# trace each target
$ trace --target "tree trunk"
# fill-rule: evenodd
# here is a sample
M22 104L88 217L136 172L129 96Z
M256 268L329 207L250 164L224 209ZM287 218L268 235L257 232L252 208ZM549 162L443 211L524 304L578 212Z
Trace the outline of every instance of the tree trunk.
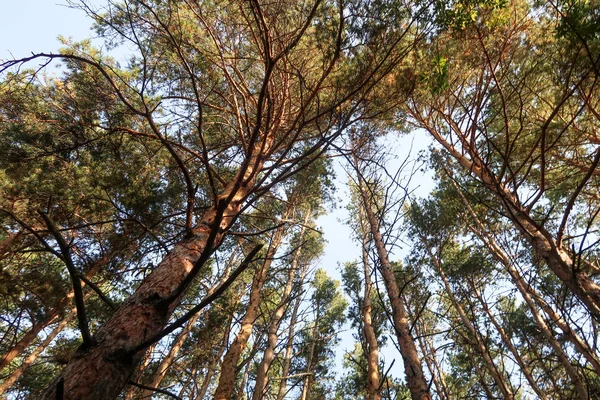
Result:
M523 374L529 383L530 386L541 400L549 400L545 394L539 387L536 382L528 365L523 360L518 351L503 328L493 315L487 304L484 300L475 286L476 285L471 284L472 292L479 301L483 309L486 313L499 334L503 342L513 355Z
M177 336L172 343L168 353L163 359L147 385L148 387L158 388L165 376L168 370L177 356L180 350L198 319L204 314L205 310L202 310L191 318L186 324L184 328ZM234 263L235 263L237 251L234 251L230 258L227 266L220 281L208 290L205 296L211 295L218 286L224 281L225 281L231 272ZM150 398L155 391L145 390L142 393L142 398Z
M218 385L214 395L214 400L230 400L235 388L235 382L237 374L237 364L242 352L245 347L252 332L254 324L259 314L259 309L261 301L261 292L273 259L283 239L286 226L281 224L275 231L264 262L261 267L255 274L251 288L249 301L246 312L242 321L240 330L234 339L227 352L221 365L221 372Z
M511 389L506 383L505 379L497 368L488 351L487 347L481 338L478 331L466 314L461 304L455 296L441 265L439 260L432 252L428 242L425 238L421 236L421 240L427 249L431 260L435 267L444 285L445 290L453 306L458 313L461 321L468 330L474 342L475 348L483 360L486 368L491 375L502 394L505 399L514 399L514 395Z
M201 311L193 316L187 323L181 332L177 336L171 345L168 354L162 359L160 364L155 372L146 386L158 388L176 357L196 322L204 313ZM147 389L142 391L142 399L151 398L155 391Z
M363 329L363 333L367 346L365 350L367 361L367 382L366 391L368 400L381 400L380 389L379 366L379 356L377 339L372 322L372 307L371 302L372 284L370 278L370 270L367 249L367 231L363 228L362 239L362 260L364 276L364 295L362 311ZM362 208L361 209L361 225L366 226L363 223Z
M314 376L312 372L313 366L313 362L317 339L318 333L318 325L320 317L319 312L320 308L318 302L316 303L315 308L317 311L317 317L315 318L312 335L312 340L309 353L307 362L306 375L304 379L303 389L300 400L307 400L309 395L313 379Z
M258 368L252 400L258 400L262 399L267 390L268 382L268 372L275 357L275 351L279 336L278 334L279 328L289 301L293 286L294 279L298 268L298 263L302 249L301 244L304 236L305 228L310 218L310 209L306 211L304 222L300 232L298 242L301 246L296 250L289 269L288 278L281 298L271 320L268 330L268 338L266 347L260 364Z
M0 384L0 396L21 377L26 370L38 357L54 339L73 319L76 315L77 310L74 307L69 314L65 316L42 342L35 349L32 353L25 358L20 366L10 374L2 384Z
M444 377L443 373L437 361L435 351L427 340L427 329L424 324L416 323L415 327L417 334L417 341L422 350L423 358L431 375L439 399L444 400L450 399ZM419 325L423 325L422 331L419 331Z
M422 368L414 340L410 332L409 322L406 310L403 302L401 296L383 238L379 230L379 222L377 217L371 208L371 203L367 195L362 178L359 175L359 188L363 203L367 219L381 265L381 271L392 308L392 314L395 330L404 364L407 384L413 400L431 399L431 395Z
M543 298L535 289L533 286L528 284L517 269L513 265L509 257L485 227L475 212L455 181L450 177L453 185L475 224L469 224L469 228L483 243L497 260L502 264L509 274L513 282L530 307L531 311L537 313L537 307L535 307L534 300L539 304L541 309L545 312L552 322L562 330L566 339L570 341L592 366L596 373L600 375L600 361L593 350L589 346L570 326Z
M12 362L12 360L20 354L27 348L43 329L57 321L60 316L60 312L71 303L74 297L74 292L72 288L58 303L56 307L45 316L43 320L33 323L29 331L0 359L0 371L2 369ZM103 257L103 258L95 262L89 269L85 276L90 279L96 275L104 265L106 265L110 261L108 257ZM85 284L85 282L81 281L82 288Z
M287 389L287 378L289 374L293 349L293 344L295 333L295 326L297 322L298 311L302 302L302 297L300 291L296 298L290 319L290 323L289 325L286 346L282 369L282 376L277 396L277 400L282 400L285 398ZM304 266L302 270L301 280L302 284L307 271L307 266Z
M556 339L539 312L532 295L544 306L542 307L550 317L565 333L565 335L586 358L598 373L597 367L600 367L598 360L589 347L554 311L536 291L532 286L527 284L519 272L513 265L509 257L497 243L493 237L485 228L483 224L454 180L452 178L452 182L468 212L476 225L469 227L480 239L489 250L494 257L503 265L511 277L513 282L523 297L534 317L535 323L556 353L561 363L572 380L578 394L582 398L587 397L587 391L584 387L580 377L571 364L561 346Z
M437 130L430 126L424 119L417 116L421 123L432 135L458 162L463 168L477 177L500 201L507 213L507 217L511 219L515 226L522 234L525 239L529 242L536 254L543 258L548 266L554 273L586 306L588 310L596 319L600 321L600 286L596 283L583 271L579 268L575 268L575 263L568 253L544 227L534 221L529 212L519 201L514 194L497 180L479 160L477 153L465 144L465 150L471 155L472 160L462 154L450 143L443 138Z
M137 349L140 345L145 344L149 338L160 333L167 324L172 313L179 304L185 290L193 278L188 276L198 261L204 262L220 244L223 238L241 211L242 204L252 189L255 171L260 169L262 162L258 155L260 151L255 148L254 155L245 169L240 170L234 179L227 185L215 204L207 210L189 236L174 246L172 250L144 281L133 295L116 311L108 322L100 328L94 337L94 344L88 348L80 348L61 374L45 394L45 399L56 399L63 391L63 400L87 399L92 400L104 400L113 399L119 394L145 353L146 348ZM173 293L181 288L182 292Z

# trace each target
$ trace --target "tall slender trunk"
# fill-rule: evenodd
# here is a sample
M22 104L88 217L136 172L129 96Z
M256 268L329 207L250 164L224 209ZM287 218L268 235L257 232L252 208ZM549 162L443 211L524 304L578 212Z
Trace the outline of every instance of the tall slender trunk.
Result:
M74 295L73 289L71 289L58 303L55 308L48 313L41 321L33 321L31 328L17 343L0 358L0 371L2 369L12 362L12 360L24 351L37 337L41 331L58 320L60 316L61 311L73 301ZM89 269L85 276L89 279L93 278L100 270L104 266L111 260L107 257L103 257L103 258L95 262ZM83 287L86 283L82 281L81 284Z
M303 237L304 237L305 227L309 221L311 213L309 208L305 215L304 223L301 229L298 242L300 245L296 250L291 263L285 288L275 311L271 319L268 329L268 338L261 362L258 367L254 390L252 400L260 400L266 392L268 384L268 372L275 357L275 351L279 336L278 334L279 328L289 301L293 286L294 279L298 268L298 262L301 254Z
M541 304L543 309L554 323L565 333L565 337L573 343L578 350L592 365L596 372L600 372L600 363L594 353L589 347L550 306L537 292L534 287L528 284L517 269L513 265L509 257L497 243L494 238L487 230L456 183L452 180L453 184L466 208L475 224L471 224L470 228L481 240L495 258L504 266L532 313L537 327L549 342L572 381L580 397L587 396L587 391L583 386L581 378L568 359L561 346L556 339L539 312L536 301Z
M377 339L373 325L372 316L372 304L371 300L372 284L370 277L371 270L370 269L367 248L367 230L362 228L362 259L364 279L364 291L362 309L363 334L366 342L367 347L365 350L367 361L367 376L366 391L368 400L377 400L381 399L380 390L379 363L379 351ZM361 221L361 226L367 226L363 223L364 217L362 207L359 212Z
M264 284L273 259L277 251L283 240L284 234L286 229L286 225L280 225L276 230L271 241L265 260L260 269L256 272L252 283L248 305L239 331L230 346L225 356L221 365L221 372L218 385L214 395L214 400L230 400L235 388L235 383L237 372L237 364L252 332L254 324L259 314L259 309L262 298L262 289Z
M136 291L94 335L94 343L88 348L80 348L61 374L46 392L45 399L54 399L63 392L63 400L87 399L94 400L106 400L115 398L126 384L128 380L145 353L146 348L138 348L146 343L149 338L160 333L167 324L172 313L179 304L193 276L189 276L197 262L204 262L220 244L224 236L241 212L242 203L253 188L255 171L259 170L262 164L260 145L245 169L240 170L219 196L214 205L207 210L189 236L174 246L172 250L144 281Z
M319 312L320 308L318 302L316 303L315 308L317 311L317 315L314 322L312 334L312 340L307 361L306 374L304 380L303 388L300 400L307 400L309 395L314 377L312 372L313 368L313 362L316 345L317 338L318 334L318 325L320 317Z
M65 316L39 345L25 358L20 366L12 372L0 386L0 396L19 379L27 369L38 357L54 339L73 319L76 315L77 310L74 307L69 314Z
M439 399L443 400L447 400L450 398L448 392L443 373L436 359L435 350L431 348L430 344L427 341L427 329L424 324L416 323L415 325L415 329L417 337L417 342L422 350L423 358L432 378ZM419 328L423 325L423 330Z
M204 397L196 397L197 381L198 370L201 363L198 359L193 365L193 366L185 381L181 386L181 388L178 394L178 397L183 398L191 382L193 382L195 386L194 387L190 394L187 398L193 399L194 398L198 398L202 399ZM211 378L206 378L209 379Z
M157 369L150 379L149 383L146 386L158 388L172 364L196 322L204 313L201 311L193 316L187 323L181 332L177 336L171 345L168 353L161 361ZM151 398L155 391L147 389L142 391L142 399Z
M435 129L428 124L420 115L413 113L432 135L458 162L463 168L477 177L500 201L510 219L539 256L543 258L548 266L553 272L586 306L588 310L596 319L600 320L600 285L595 282L581 269L576 267L573 259L560 242L552 236L550 232L532 218L528 209L523 206L515 195L492 175L482 163L476 150L470 148L470 144L464 142L464 150L471 154L471 160L462 154Z
M407 383L413 400L431 399L428 385L425 378L417 351L414 339L411 334L408 317L396 280L385 244L382 236L379 230L379 222L377 217L373 211L370 200L367 195L363 180L359 174L359 189L366 215L366 216L381 265L381 271L392 308L392 314L394 326L404 364Z
M290 320L287 337L286 347L282 369L282 376L277 396L277 400L282 400L285 398L287 390L287 379L291 366L291 362L293 349L293 345L295 333L295 326L297 322L298 313L302 300L301 292L300 290L295 300ZM308 267L305 265L302 269L300 282L303 283Z
M247 383L249 372L249 370L251 363L247 363L244 369L244 374L243 372L242 379L238 387L237 393L236 400L246 400L246 396L245 387Z
M504 329L496 319L481 295L475 285L470 284L472 292L478 300L484 311L485 311L496 330L499 334L503 342L513 355L523 374L531 387L540 399L544 400L548 400L546 395L539 387L533 376L531 371L510 339Z
M514 395L511 389L507 384L505 379L497 368L489 353L489 352L477 329L470 320L454 293L444 272L440 261L433 253L427 239L421 236L420 238L427 250L431 260L441 278L446 292L454 308L458 313L461 321L468 330L472 338L471 342L474 342L475 348L478 353L483 359L485 367L492 377L505 399L514 399Z

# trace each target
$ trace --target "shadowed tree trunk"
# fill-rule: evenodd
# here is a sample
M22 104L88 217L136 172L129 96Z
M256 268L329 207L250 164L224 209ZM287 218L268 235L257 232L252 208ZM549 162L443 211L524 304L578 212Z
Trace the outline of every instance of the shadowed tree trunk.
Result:
M305 213L304 223L301 229L298 240L299 246L295 252L290 266L287 281L279 303L271 319L268 329L268 335L267 344L261 362L258 367L254 390L252 400L260 400L266 392L268 385L268 372L275 357L275 352L279 337L278 331L286 309L288 308L288 304L293 287L294 280L298 267L298 263L302 249L302 243L306 226L311 216L310 208Z
M370 278L371 270L369 266L369 261L367 247L367 234L368 230L366 222L364 219L364 210L360 206L359 211L362 234L362 260L364 279L364 296L362 307L363 333L367 347L365 350L367 361L367 384L366 391L368 400L381 400L380 389L379 362L379 349L376 334L373 326L371 298L372 290L372 283Z
M409 389L413 400L431 399L431 395L422 369L421 362L416 347L414 339L410 332L410 326L408 316L396 280L386 247L382 236L379 230L379 221L372 209L371 201L368 195L364 180L358 171L358 175L359 189L366 217L381 266L381 271L386 289L389 297L392 308L392 314L393 322L401 353L404 363L407 385Z
M242 352L246 346L252 332L255 321L258 317L262 294L262 290L273 259L284 238L287 227L284 223L278 227L274 233L267 253L266 258L262 265L256 272L252 282L248 304L244 317L242 321L240 330L229 347L221 365L221 371L217 388L214 395L214 400L230 400L235 388L235 382L237 375L237 365ZM289 209L285 214L283 219L286 219L289 212Z

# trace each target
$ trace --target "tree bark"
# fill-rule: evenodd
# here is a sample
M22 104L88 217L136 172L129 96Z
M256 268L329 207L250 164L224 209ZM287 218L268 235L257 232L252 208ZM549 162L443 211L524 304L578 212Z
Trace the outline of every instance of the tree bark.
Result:
M380 389L379 366L379 351L377 339L372 321L372 304L371 300L372 286L370 275L370 270L367 249L367 230L363 229L362 236L362 259L364 278L364 295L362 311L363 329L363 333L367 346L365 350L367 361L367 382L366 391L368 400L381 400ZM361 226L366 226L363 223L362 207L360 211Z
M278 391L277 400L282 400L285 398L287 389L287 379L291 367L291 363L293 348L293 344L295 333L295 326L297 322L298 311L302 302L302 297L299 292L294 303L289 326L285 352L282 369L282 377ZM304 266L302 270L301 279L300 281L303 282L307 270L307 266Z
M227 352L221 365L221 372L218 385L214 395L214 400L230 400L235 388L235 382L237 374L237 364L242 352L245 347L252 332L254 324L259 314L259 309L262 298L262 289L264 284L273 259L277 251L283 240L286 226L281 224L276 230L271 241L265 260L260 269L256 272L252 283L249 300L246 312L242 321L240 330L234 339Z
M64 393L63 400L87 399L94 400L106 400L115 398L126 384L129 378L144 355L146 348L135 350L141 345L145 344L149 338L160 333L167 324L172 313L179 304L185 290L193 278L189 276L198 260L203 263L220 244L225 235L241 211L242 203L253 188L255 172L263 165L259 146L245 168L240 170L233 180L228 183L214 205L207 210L200 221L187 238L175 245L173 249L144 281L134 294L114 313L112 317L94 336L94 344L88 348L80 348L58 378L47 391L44 398L49 400L57 397L57 390ZM184 291L173 293L180 288Z
M167 355L163 359L147 385L148 387L158 388L165 376L168 370L177 356L180 350L198 319L204 314L205 310L202 310L191 318L186 324L183 330L177 335L172 344ZM236 251L234 251L231 257L220 281L207 291L206 296L211 295L214 291L230 274L236 259L235 257ZM142 398L150 398L154 392L150 390L144 390L142 393Z
M268 338L266 347L261 362L258 367L254 390L252 400L258 400L262 399L266 392L268 385L268 372L275 357L275 351L279 336L278 334L279 328L289 301L293 286L294 279L298 268L298 263L302 249L302 243L306 226L309 221L311 212L309 208L305 215L304 223L300 231L298 243L300 243L300 247L296 250L291 263L285 288L275 311L271 319L268 330Z
M428 385L425 378L414 340L410 332L409 322L407 314L396 280L385 244L382 236L379 230L379 222L377 217L373 211L370 200L367 195L363 180L359 173L359 189L367 219L381 265L381 271L392 308L392 314L395 330L404 364L407 383L409 389L413 400L430 400L431 396Z

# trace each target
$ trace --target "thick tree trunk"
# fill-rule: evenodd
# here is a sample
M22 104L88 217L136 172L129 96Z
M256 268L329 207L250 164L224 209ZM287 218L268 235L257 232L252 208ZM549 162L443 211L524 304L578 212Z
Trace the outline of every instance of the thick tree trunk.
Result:
M274 234L267 252L266 258L260 269L256 273L252 283L249 300L246 312L242 321L240 330L231 344L225 356L221 365L221 372L218 385L214 395L214 400L230 400L235 388L235 382L237 374L237 365L241 354L246 346L253 329L254 323L258 317L260 304L262 299L262 289L264 284L273 259L284 237L286 226L282 225L277 228Z
M115 312L110 320L98 330L94 337L94 344L89 348L80 348L58 378L46 392L45 399L56 399L63 391L63 400L87 399L92 400L107 400L115 398L126 384L128 380L145 353L146 348L136 349L150 338L160 333L167 324L172 313L181 300L183 293L177 293L177 297L173 298L174 292L184 284L189 284L190 280L188 276L202 255L204 261L220 244L224 236L241 211L242 204L248 194L252 190L254 171L260 168L261 164L256 155L242 175L242 171L227 185L215 204L207 210L188 238L178 243L166 257L144 281L135 293Z
M293 286L294 279L298 268L298 263L301 253L302 248L301 244L295 252L291 263L285 288L277 307L271 319L268 330L268 338L261 362L258 367L254 390L252 400L258 400L262 399L267 390L268 380L268 372L275 357L275 352L279 336L278 334L279 328L289 301ZM310 210L307 210L302 228L299 235L298 243L302 243L305 229L310 217Z
M379 222L377 217L371 207L371 203L367 195L362 178L359 177L359 188L363 203L367 219L381 265L381 271L392 308L392 315L395 330L404 364L407 384L413 400L418 400L431 399L431 395L422 368L421 362L419 358L414 340L410 332L409 320L396 280L393 270L383 238L379 230Z
M0 396L17 381L27 369L38 357L54 339L73 319L76 315L77 309L73 308L70 313L63 318L41 343L33 350L31 354L25 357L21 365L15 370L6 379L0 386Z
M202 311L194 315L186 324L184 328L176 337L172 343L168 353L162 360L160 364L146 386L158 388L165 376L169 368L170 368L198 319L204 314L205 310ZM220 281L208 290L205 296L211 295L218 286L229 277L230 274L236 259L235 255L238 251L234 251L230 258L227 266ZM150 398L154 392L150 390L144 390L142 393L142 398Z

